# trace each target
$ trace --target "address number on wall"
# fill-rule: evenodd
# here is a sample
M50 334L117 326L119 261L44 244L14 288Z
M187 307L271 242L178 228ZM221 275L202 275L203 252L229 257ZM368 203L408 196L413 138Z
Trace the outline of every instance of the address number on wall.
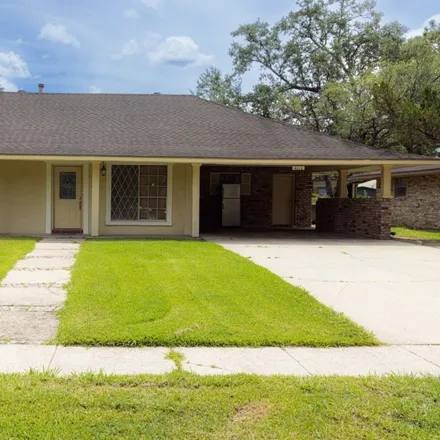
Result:
M295 171L303 171L305 170L305 166L292 166L292 170Z

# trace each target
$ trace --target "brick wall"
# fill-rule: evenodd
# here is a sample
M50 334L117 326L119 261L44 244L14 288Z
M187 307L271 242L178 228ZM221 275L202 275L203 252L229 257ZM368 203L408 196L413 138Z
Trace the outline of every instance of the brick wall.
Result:
M311 227L311 209L312 177L311 173L307 171L293 172L290 167L236 167L214 166L202 166L201 173L200 216L200 226L202 231L208 231L217 229L221 227L221 194L215 195L210 195L210 173L222 173L221 183L240 183L241 173L251 173L251 195L241 195L241 226L246 227L257 227L264 228L272 226L272 206L273 174L293 174L295 178L295 206L293 218L294 227Z
M392 219L393 226L403 226L416 229L440 229L440 175L426 175L424 176L413 176L399 179L407 184L407 196L399 199L393 199L392 205L393 221ZM393 178L393 185L395 181Z
M329 198L327 199L319 199L317 203L317 214L316 227L318 232L333 232L345 234L351 234L361 237L380 239L389 239L390 235L392 211L391 209L392 199L357 199Z

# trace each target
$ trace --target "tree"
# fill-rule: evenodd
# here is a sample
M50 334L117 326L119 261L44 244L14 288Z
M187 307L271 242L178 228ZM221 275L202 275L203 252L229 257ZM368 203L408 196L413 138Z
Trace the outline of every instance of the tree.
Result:
M397 23L382 25L380 15L374 9L375 5L374 1L339 0L298 0L299 10L291 13L272 26L265 22L258 21L252 24L240 26L233 34L234 39L230 51L234 67L234 75L242 75L256 66L261 70L260 83L272 88L276 94L282 94L283 99L279 100L283 110L278 114L285 119L321 131L327 130L328 118L320 114L317 110L322 92L329 81L337 82L351 82L368 70L378 65L383 58L394 59L398 57L401 44L403 43L405 28Z
M298 10L290 13L273 25L261 21L241 26L232 33L234 39L230 49L234 70L232 74L223 76L215 69L209 70L199 79L197 93L201 96L260 115L375 146L408 152L431 154L440 146L440 26L432 21L422 36L406 41L405 27L398 23L382 24L373 0L297 0ZM247 94L242 91L241 80L248 71L255 68L260 70L260 79Z
M440 146L440 61L439 28L433 23L431 28L426 30L424 36L415 38L407 42L403 48L401 57L396 63L384 63L375 83L373 91L376 111L381 114L384 124L390 135L391 146L400 148L408 152L422 154L434 154L435 149Z
M399 58L393 61L382 61L378 68L366 72L361 76L350 82L329 82L323 90L319 111L321 115L326 115L331 122L331 130L342 137L372 145L406 152L431 155L440 144L440 48L438 44L438 29L433 23L431 28L425 32L424 36L411 39L402 46Z
M202 98L216 102L223 105L240 108L242 99L241 94L241 81L231 75L223 75L219 69L212 67L205 70L198 79L195 91L191 91L191 93Z

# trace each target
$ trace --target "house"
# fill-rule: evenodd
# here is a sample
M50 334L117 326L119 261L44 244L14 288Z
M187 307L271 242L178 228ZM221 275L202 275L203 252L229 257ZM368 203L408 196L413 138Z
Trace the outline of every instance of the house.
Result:
M440 229L440 160L438 160L438 165L394 168L392 172L392 181L391 186L393 198L391 205L393 226L403 226L416 229ZM349 177L349 182L354 183L359 188L363 182L374 180L378 182L378 187L380 187L380 174L378 171L355 174Z
M317 230L347 232L379 238L388 238L390 225L391 171L393 166L429 165L434 159L397 153L347 141L248 114L191 96L163 95L1 93L0 101L0 234L37 234L80 233L93 236L138 235L199 236L200 232L217 230L223 226L223 184L240 185L239 192L235 191L234 214L239 227L274 228L310 227L311 221L312 172L336 171L342 184L336 199L322 200L317 209ZM346 186L349 170L364 170L364 166L380 170L383 183L380 197L374 200L347 199Z

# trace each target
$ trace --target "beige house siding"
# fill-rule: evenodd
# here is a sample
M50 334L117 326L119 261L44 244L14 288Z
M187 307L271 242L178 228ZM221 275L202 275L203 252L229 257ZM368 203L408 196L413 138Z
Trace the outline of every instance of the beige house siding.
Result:
M128 226L114 225L106 225L107 194L106 178L100 176L100 219L99 234L104 236L111 235L172 235L177 236L190 235L191 231L191 180L192 174L191 165L181 164L175 164L173 168L172 193L172 224L169 226L163 226L133 225Z
M43 162L29 161L0 161L0 233L11 234L45 234L46 209L46 164Z

